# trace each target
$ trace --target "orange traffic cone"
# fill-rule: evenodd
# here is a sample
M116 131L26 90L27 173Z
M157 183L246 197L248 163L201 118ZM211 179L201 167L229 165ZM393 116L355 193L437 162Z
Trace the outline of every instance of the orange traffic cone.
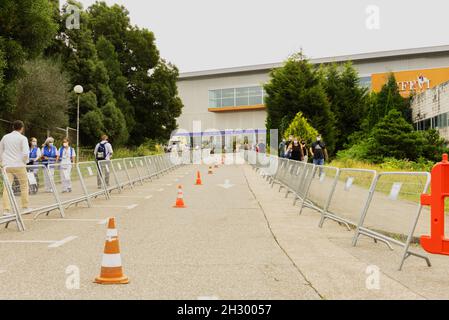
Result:
M197 177L195 185L202 185L202 183L200 171L197 171Z
M178 187L178 193L175 206L173 207L176 208L186 208L185 203L184 205L183 194L182 186L180 184Z
M208 173L209 174L213 174L212 166L209 166Z
M119 244L118 235L115 223L115 218L109 218L107 234L101 268L101 272L100 276L96 278L94 282L100 284L126 284L130 282L127 276L123 274L120 252Z

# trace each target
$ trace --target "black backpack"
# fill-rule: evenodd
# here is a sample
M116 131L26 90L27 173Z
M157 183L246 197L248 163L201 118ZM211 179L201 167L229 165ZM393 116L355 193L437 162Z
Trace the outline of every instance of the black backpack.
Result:
M97 150L96 156L96 160L106 160L107 153L106 146L107 143L100 143Z

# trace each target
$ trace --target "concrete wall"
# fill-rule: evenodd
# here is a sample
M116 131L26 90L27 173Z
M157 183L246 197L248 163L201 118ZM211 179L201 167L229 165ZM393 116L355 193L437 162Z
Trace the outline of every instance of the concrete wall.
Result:
M193 130L193 121L201 121L202 125L202 132L206 129L216 129L220 130L231 129L261 129L265 128L266 110L244 111L237 111L218 113L208 111L209 105L209 90L224 88L229 88L249 86L260 85L268 81L268 73L263 72L238 76L227 76L213 77L201 79L184 80L178 81L178 88L180 96L184 104L183 112L180 118L178 119L179 127L190 132Z
M449 112L449 82L447 82L434 88L426 91L418 95L413 99L412 104L412 118L415 122L419 119L427 119L432 118L441 114ZM444 128L439 128L440 135L449 140L449 127Z
M383 59L375 59L368 61L358 61L353 64L361 77L368 76L377 73L392 72L421 69L428 69L445 67L449 67L449 54L429 54L418 57L402 57Z
M208 92L213 89L228 88L257 85L261 85L269 80L269 70L261 70L259 71L244 72L231 74L211 75L199 77L185 78L178 81L178 87L180 96L185 106L181 117L178 119L179 127L191 132L193 121L201 121L202 125L202 132L206 129L216 129L220 130L229 129L252 129L265 128L266 110L250 111L237 111L222 113L208 112L209 102ZM369 76L375 73L436 68L441 67L449 67L449 53L427 53L413 56L405 56L364 60L359 60L353 63L361 78Z

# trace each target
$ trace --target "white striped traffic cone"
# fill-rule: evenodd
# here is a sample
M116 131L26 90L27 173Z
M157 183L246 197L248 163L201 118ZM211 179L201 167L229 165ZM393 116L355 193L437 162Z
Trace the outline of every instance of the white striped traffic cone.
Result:
M109 220L107 234L101 268L101 272L100 276L96 278L94 282L100 284L126 284L130 282L127 276L123 274L123 270L121 260L120 250L119 245L118 234L115 223L115 218L110 218Z
M185 203L184 205L183 194L182 186L180 184L178 187L178 193L175 206L173 207L176 208L186 208Z

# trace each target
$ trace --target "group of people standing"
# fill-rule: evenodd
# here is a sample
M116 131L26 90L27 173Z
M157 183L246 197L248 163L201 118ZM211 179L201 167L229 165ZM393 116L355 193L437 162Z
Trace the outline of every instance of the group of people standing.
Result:
M62 144L60 148L55 147L55 139L52 137L48 137L42 147L39 147L37 138L33 137L29 140L25 137L25 126L22 121L18 120L13 122L13 130L11 133L4 135L0 142L0 163L5 169L8 179L11 183L16 179L20 187L20 194L23 213L29 210L29 200L30 174L32 179L33 173L37 184L39 167L36 165L42 165L48 168L48 174L44 174L45 186L45 192L53 192L51 179L54 175L55 168L59 168L63 193L68 193L72 192L71 172L73 163L75 163L77 155L74 149L70 145L70 141L66 138L62 139ZM108 137L104 134L101 138L101 142L96 145L94 152L95 158L97 162L101 160L111 160L113 152L111 144L108 141ZM3 193L3 205L4 215L9 215L12 207L5 187ZM106 172L105 177L106 184L109 185L109 172ZM101 179L98 175L98 186L101 187Z
M39 168L31 166L40 164L48 167L50 174L54 174L54 167L49 165L60 163L61 180L64 193L72 191L71 178L71 167L76 157L75 150L71 147L68 139L63 139L62 145L59 149L55 147L53 137L48 137L41 149L39 148L37 139L33 137L28 141L24 135L25 127L23 122L18 120L13 123L13 131L2 138L0 142L0 157L1 165L6 168L6 173L11 184L16 179L20 187L21 200L23 210L26 211L29 206L29 178L28 174L34 174L37 184L37 175ZM11 207L5 187L3 193L3 204L4 214L9 214ZM52 192L52 186L49 175L44 174L45 186L46 192ZM31 165L28 170L27 171L26 165Z
M53 137L48 137L42 147L43 148L39 148L37 138L32 137L30 140L29 160L28 165L36 165L41 164L45 166L49 169L49 174L53 177L55 168L53 165L60 162L60 174L63 193L72 192L71 174L72 166L76 159L76 154L74 149L70 145L69 139L65 138L62 141L62 146L58 149L54 143L55 141ZM51 184L50 177L44 174L45 186L45 192L53 192ZM35 168L34 170L35 174L39 168Z
M312 143L310 147L308 147L306 141L298 138L291 135L287 140L284 138L279 145L279 156L282 158L286 158L298 161L308 162L310 157L312 158L315 165L324 165L325 161L327 161L328 157L326 146L322 139L321 135L316 136L316 141Z

